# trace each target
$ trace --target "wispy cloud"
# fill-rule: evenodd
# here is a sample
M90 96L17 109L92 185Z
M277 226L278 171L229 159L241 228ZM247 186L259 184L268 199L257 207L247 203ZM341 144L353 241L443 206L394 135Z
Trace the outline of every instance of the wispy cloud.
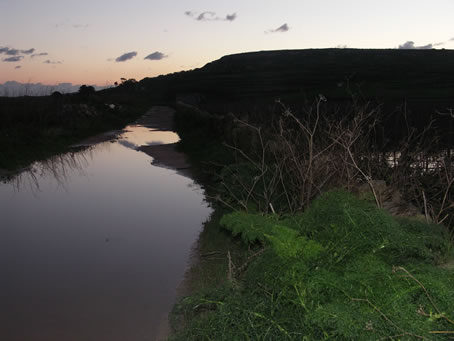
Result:
M281 33L286 32L290 30L290 28L287 23L284 24L275 29L271 29L264 32L266 33Z
M8 49L5 53L5 54L13 56L19 55L20 53L20 51L16 49Z
M157 51L155 52L154 52L145 57L144 59L153 60L161 60L168 57L168 56L161 52Z
M4 54L12 56L15 56L20 54L20 51L17 49L5 47L0 47L0 54Z
M49 95L55 91L59 91L61 93L73 93L78 91L81 85L82 84L62 83L50 85L46 85L39 83L21 83L14 81L8 81L0 85L0 93L4 93L7 92L10 97L29 95L30 96L38 96ZM108 86L102 87L94 86L96 90L99 90L107 87ZM15 69L19 69L16 66Z
M218 16L215 12L211 11L197 12L189 11L185 11L185 15L195 20L200 21L228 21L232 22L233 21L237 18L237 14L236 13L228 14L223 17Z
M25 50L21 50L13 48L5 47L0 47L0 54L5 54L11 56L17 56L21 54L32 54L35 50L36 49L32 48Z
M87 24L74 23L72 24L69 22L62 22L55 24L55 27L58 28L66 28L66 27L78 29L85 29L89 27L89 25Z
M408 41L403 44L398 46L398 49L432 49L434 46L434 44L429 44L420 46L416 46L414 42L415 41Z
M19 65L14 68L16 69L20 69L22 67Z
M29 57L33 58L43 56L48 56L48 53L47 52L43 52L41 53L33 54Z
M133 58L136 56L137 56L137 52L133 51L133 52L124 53L124 54L120 56L115 59L116 62L124 62Z
M215 12L207 11L199 14L196 19L198 21L206 21L215 20L217 19L216 14Z
M236 13L233 13L229 15L228 13L225 18L228 21L234 21L236 19L237 15Z
M21 59L25 57L21 56L13 56L11 57L10 57L3 59L3 62L17 62L21 61Z
M60 61L54 61L47 59L49 60L47 60L42 63L46 64L50 64L54 65L61 64L63 63Z
M22 55L23 54L28 54L26 55L31 54L32 54L36 51L35 50L34 48L31 48L27 50L21 50Z
M73 24L72 27L78 29L84 29L89 27L89 25L87 24Z

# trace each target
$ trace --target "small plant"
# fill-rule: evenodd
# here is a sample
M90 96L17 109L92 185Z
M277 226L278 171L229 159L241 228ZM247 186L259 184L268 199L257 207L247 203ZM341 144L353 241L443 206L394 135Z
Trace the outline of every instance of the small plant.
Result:
M273 217L265 216L261 214L249 214L242 212L235 212L223 216L220 221L220 225L231 232L233 236L240 236L242 241L247 245L257 243L265 243L267 235L271 235L273 233L273 229L277 221L277 219Z

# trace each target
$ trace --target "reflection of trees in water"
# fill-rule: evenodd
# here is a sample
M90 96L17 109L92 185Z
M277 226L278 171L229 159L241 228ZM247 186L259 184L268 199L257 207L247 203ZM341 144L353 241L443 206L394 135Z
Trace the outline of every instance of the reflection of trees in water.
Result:
M389 152L383 154L387 164L389 167L393 168L405 165L420 172L422 174L432 173L446 169L451 169L453 161L454 149L445 149L447 150L429 152L419 151L412 153L403 153L399 151ZM384 158L380 155L378 156Z
M29 188L33 191L40 191L40 183L42 179L49 178L54 180L58 186L64 187L68 183L70 174L76 171L83 174L84 170L90 163L93 159L93 151L96 149L109 147L110 143L103 143L95 146L91 146L81 147L76 150L72 150L67 152L49 157L45 160L37 161L32 164L27 168L22 170L18 173L3 180L3 182L13 185L15 189L19 191L23 188Z

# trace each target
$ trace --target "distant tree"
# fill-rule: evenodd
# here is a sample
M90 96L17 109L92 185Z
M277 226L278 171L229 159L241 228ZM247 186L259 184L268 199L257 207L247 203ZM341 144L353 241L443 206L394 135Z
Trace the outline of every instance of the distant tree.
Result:
M120 81L121 81L121 85L125 85L126 83L126 85L133 84L137 83L137 80L133 78L128 79L124 78L121 78Z
M52 92L51 97L56 98L61 98L63 96L61 92L57 91L53 91L55 92Z
M94 87L92 86L82 85L79 89L78 93L83 97L89 97L95 93L96 91Z
M138 83L138 82L136 79L132 78L128 79L124 78L121 78L121 86L125 89L130 90L134 90L136 87Z
M63 104L64 100L64 96L61 92L57 91L53 91L50 96L51 100L54 104L58 104L59 105Z

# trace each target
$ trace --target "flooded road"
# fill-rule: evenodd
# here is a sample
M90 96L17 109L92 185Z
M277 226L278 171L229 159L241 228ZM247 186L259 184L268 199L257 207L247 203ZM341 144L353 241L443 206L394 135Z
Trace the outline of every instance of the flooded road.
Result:
M138 150L139 146L174 143L180 138L173 132L154 130L142 122L127 127L116 139L100 143L35 164L30 171L25 172L9 182L0 184L0 340L62 340L154 340L165 334L167 314L174 301L176 288L182 279L188 261L191 248L210 212L201 190L197 184L173 170L152 166L153 158Z

